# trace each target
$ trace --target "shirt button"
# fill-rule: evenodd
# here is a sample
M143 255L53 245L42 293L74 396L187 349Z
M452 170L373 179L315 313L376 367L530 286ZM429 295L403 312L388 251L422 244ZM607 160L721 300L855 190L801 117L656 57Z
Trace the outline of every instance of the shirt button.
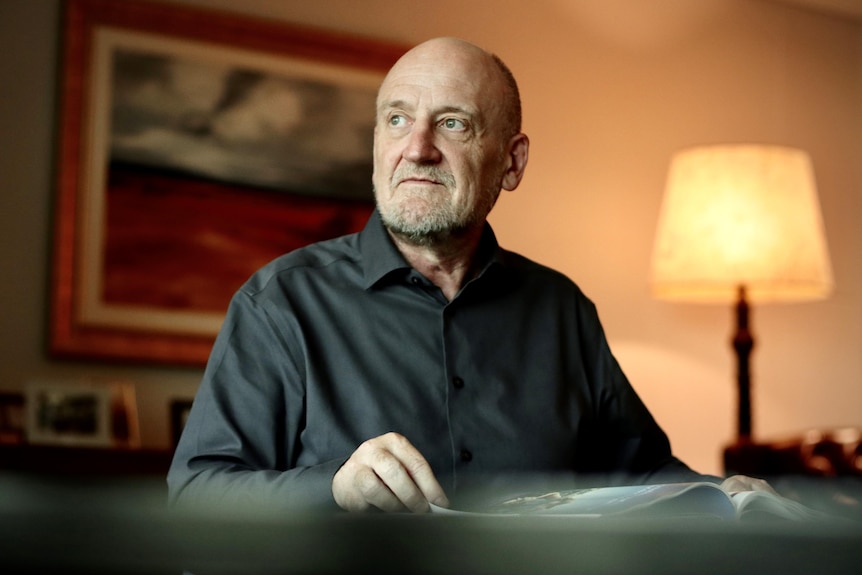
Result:
M460 453L460 457L463 462L470 462L473 458L472 454L469 450L463 449L462 449Z
M463 388L465 384L463 379L457 376L453 378L453 386L457 389L461 389Z
M422 280L418 277L417 276L413 276L410 280L413 285L417 285L417 286L422 284Z

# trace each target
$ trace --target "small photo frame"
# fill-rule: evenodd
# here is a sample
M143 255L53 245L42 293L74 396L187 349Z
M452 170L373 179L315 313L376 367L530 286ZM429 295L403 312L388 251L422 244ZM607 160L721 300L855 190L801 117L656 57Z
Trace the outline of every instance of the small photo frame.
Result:
M112 412L113 406L112 390L105 386L81 384L40 382L29 382L26 391L26 428L27 442L35 444L55 444L92 447L111 447L114 441Z
M15 392L0 392L0 444L18 444L23 442L25 423L25 416L24 409L25 403L23 394Z

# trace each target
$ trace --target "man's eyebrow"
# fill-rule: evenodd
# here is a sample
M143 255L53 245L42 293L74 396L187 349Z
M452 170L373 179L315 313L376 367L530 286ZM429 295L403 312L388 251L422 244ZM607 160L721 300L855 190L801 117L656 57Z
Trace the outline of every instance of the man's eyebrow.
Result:
M380 108L402 108L408 104L403 100L386 100L380 103Z
M408 106L406 100L388 100L379 103L378 110L388 109L399 108L407 108Z
M448 105L435 110L433 115L437 116L448 113L457 113L465 115L472 118L478 115L476 111L461 106L453 105ZM404 100L388 100L380 103L378 110L402 109L409 110L414 107Z
M469 117L472 117L476 115L475 111L464 107L452 105L440 108L437 112L437 114L450 113L458 113L463 114Z

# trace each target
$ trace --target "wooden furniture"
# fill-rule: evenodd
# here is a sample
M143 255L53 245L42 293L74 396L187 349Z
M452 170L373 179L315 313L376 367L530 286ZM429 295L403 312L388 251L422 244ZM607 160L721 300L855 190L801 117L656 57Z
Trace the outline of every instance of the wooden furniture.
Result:
M862 524L862 430L855 428L844 428L833 430L812 430L798 436L768 443L742 442L727 447L724 452L724 466L727 475L739 474L765 478L781 494L833 516L849 518Z
M14 444L0 445L0 472L12 472L58 476L87 476L110 477L139 476L166 476L173 453L167 450L96 448L86 448L46 445Z
M862 477L862 429L852 428L842 428L833 430L811 430L796 437L765 443L756 443L752 441L742 441L726 448L724 454L724 466L727 474L741 474L764 477L793 475L798 476L829 477Z

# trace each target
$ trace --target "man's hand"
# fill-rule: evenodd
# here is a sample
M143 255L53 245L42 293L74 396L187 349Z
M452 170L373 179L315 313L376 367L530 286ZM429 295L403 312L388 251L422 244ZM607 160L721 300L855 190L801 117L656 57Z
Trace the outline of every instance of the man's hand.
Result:
M767 491L775 494L774 490L767 481L742 475L734 475L724 480L720 486L725 492L731 495L735 493L746 491Z
M332 492L337 504L347 511L365 511L374 508L389 512L407 510L419 513L430 511L429 502L446 507L450 504L425 458L405 437L396 433L389 433L369 440L361 444L335 475L332 482Z

